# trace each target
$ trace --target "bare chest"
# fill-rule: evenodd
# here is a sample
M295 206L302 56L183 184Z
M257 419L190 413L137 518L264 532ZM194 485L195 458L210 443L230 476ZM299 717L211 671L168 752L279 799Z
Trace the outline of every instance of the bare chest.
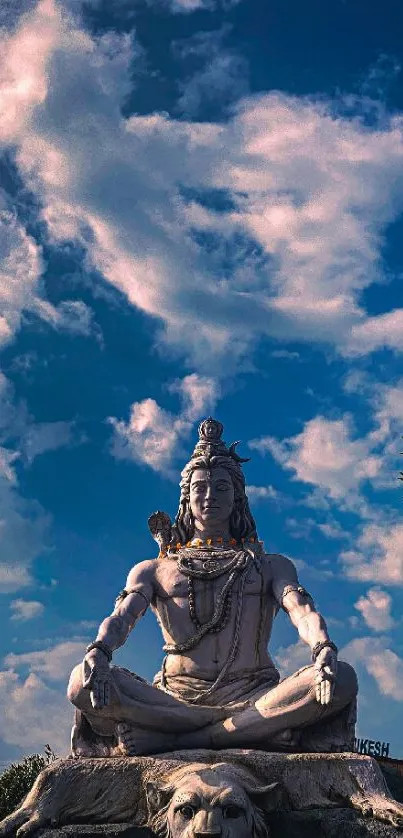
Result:
M155 583L155 597L153 605L166 642L184 643L201 627L209 629L198 644L179 659L174 655L167 665L170 673L206 670L206 661L213 661L219 668L226 659L232 642L237 619L242 618L242 632L237 657L237 665L264 665L267 657L266 649L276 608L272 594L270 563L251 561L243 571L233 573L231 569L216 576L208 576L208 564L202 579L197 574L189 576L183 573L175 560L159 560ZM193 570L203 569L203 562L191 562Z
M253 561L244 572L238 572L230 567L228 571L220 573L220 563L207 555L205 558L193 561L191 566L194 573L188 575L180 569L175 559L161 560L156 573L155 586L156 599L165 601L187 599L189 595L189 590L193 590L196 597L201 599L216 597L225 589L239 590L241 585L246 596L251 597L267 596L271 589L271 577L269 563L258 564Z

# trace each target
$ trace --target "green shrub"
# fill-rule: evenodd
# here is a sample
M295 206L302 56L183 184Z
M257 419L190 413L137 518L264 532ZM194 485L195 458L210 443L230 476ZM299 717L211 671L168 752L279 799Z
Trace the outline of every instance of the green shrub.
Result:
M0 775L0 821L16 809L22 800L30 790L35 780L41 771L51 762L57 758L49 745L45 745L44 755L36 754L25 757L20 763L14 763Z

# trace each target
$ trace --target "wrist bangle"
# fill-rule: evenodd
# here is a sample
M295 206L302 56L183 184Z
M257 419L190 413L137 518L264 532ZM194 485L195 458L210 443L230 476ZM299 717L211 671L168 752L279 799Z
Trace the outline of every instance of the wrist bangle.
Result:
M330 640L326 640L328 641L319 642L313 647L312 652L312 662L315 663L320 652L325 648L329 648L333 650L337 654L338 650L337 646Z
M86 653L88 653L94 649L98 649L103 652L106 656L109 663L112 659L112 651L107 644L102 641L95 641L86 647Z

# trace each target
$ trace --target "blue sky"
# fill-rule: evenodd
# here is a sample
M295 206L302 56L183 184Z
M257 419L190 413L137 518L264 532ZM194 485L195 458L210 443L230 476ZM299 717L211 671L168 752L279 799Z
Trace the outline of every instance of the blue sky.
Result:
M59 754L67 753L72 712L65 697L67 676L111 608L132 564L155 555L146 520L156 507L176 514L179 472L195 443L198 420L211 413L224 423L226 440L242 439L249 499L267 549L291 556L319 606L344 657L356 666L360 680L359 735L391 742L391 755L403 757L402 709L403 695L403 543L402 490L398 481L403 420L403 344L402 259L403 163L402 10L397 0L379 3L356 0L249 2L225 0L87 0L24 0L4 4L1 11L0 124L0 251L0 610L0 760L3 764L51 744ZM161 663L159 629L147 614L115 660L150 679ZM275 625L272 651L284 676L309 661L309 653L282 614Z

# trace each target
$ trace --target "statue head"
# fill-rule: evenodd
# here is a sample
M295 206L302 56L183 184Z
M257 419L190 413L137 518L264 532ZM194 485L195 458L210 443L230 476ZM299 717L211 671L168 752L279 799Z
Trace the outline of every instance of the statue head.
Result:
M248 768L229 764L219 763L212 766L200 764L188 764L173 771L161 781L147 783L147 796L150 815L149 823L154 833L162 838L214 838L266 838L268 831L262 811L272 811L277 808L279 800L278 782L264 787Z
M238 456L235 450L237 443L227 446L221 438L223 430L222 424L209 416L199 425L199 440L190 460L182 471L180 484L181 492L179 508L175 521L173 541L186 543L194 537L196 520L222 525L223 532L227 529L231 537L238 542L257 537L255 523L250 510L245 488L245 480L242 469L242 463L248 460ZM213 492L213 499L210 506L205 494L209 491Z

